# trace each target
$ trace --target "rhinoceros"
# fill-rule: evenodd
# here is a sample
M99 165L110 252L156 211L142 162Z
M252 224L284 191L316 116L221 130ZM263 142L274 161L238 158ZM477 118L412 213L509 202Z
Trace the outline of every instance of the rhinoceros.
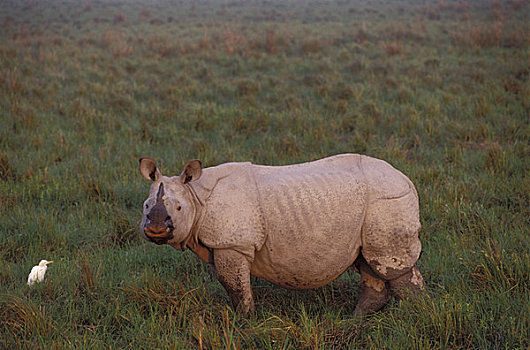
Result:
M387 304L392 295L399 298L424 289L424 281L416 265L421 251L418 195L412 182L403 174L384 161L360 154L343 154L305 163L281 166L256 165L249 162L233 162L203 169L200 160L193 160L186 163L181 175L169 177L162 175L155 161L150 158L140 158L139 167L141 175L152 182L149 196L144 204L140 231L144 238L157 244L168 244L181 251L188 248L202 260L212 266L217 278L226 290L234 307L245 314L254 309L254 303L250 280L251 274L286 288L297 289L313 289L328 284L352 266L361 274L359 298L354 313L360 316L377 311Z

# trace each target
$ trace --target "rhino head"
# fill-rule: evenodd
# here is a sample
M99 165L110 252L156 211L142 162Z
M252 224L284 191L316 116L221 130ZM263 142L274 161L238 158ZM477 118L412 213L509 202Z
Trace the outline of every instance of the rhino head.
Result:
M145 201L143 207L143 215L140 227L141 234L147 240L159 244L169 244L180 250L185 250L186 241L190 234L197 212L197 206L194 200L194 192L188 183L198 180L202 173L202 166L200 160L193 160L188 162L179 176L168 177L161 174L155 161L150 158L139 158L139 172L148 180L152 181L149 197Z

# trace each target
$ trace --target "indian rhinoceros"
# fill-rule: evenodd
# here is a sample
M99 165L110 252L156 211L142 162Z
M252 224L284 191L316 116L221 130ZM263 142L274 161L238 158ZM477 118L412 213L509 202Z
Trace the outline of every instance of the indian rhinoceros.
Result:
M200 160L189 161L180 175L171 177L162 175L154 159L141 157L139 166L141 174L152 182L148 199L144 203L141 231L144 238L157 244L168 244L183 251L187 248L213 267L216 276L230 296L233 306L245 313L254 308L250 274L287 288L300 289L318 288L334 280L352 265L361 274L360 295L354 314L363 315L381 309L393 295L400 297L423 290L424 281L416 265L421 249L418 233L420 229L418 196L413 184L407 177L384 161L358 154L342 154L306 163L282 166L270 166L256 165L249 162L233 162L203 169Z

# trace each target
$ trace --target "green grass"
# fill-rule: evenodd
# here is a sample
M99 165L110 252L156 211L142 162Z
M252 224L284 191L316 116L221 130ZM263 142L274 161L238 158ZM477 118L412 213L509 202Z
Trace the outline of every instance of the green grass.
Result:
M0 7L0 348L152 348L309 349L374 348L528 349L530 336L530 219L530 110L528 1L329 1L163 1L3 1ZM200 158L207 167L234 160L276 165L307 161L343 152L361 153L387 160L410 177L420 193L423 253L418 263L428 286L423 298L392 303L381 312L362 320L353 317L359 279L353 269L328 286L312 291L288 291L253 278L257 313L246 320L228 308L228 296L205 265L191 254L141 241L137 228L148 186L138 173L137 160L141 155L158 159L165 174L179 173L186 160ZM30 289L25 284L30 268L43 258L56 261L49 267L45 282Z

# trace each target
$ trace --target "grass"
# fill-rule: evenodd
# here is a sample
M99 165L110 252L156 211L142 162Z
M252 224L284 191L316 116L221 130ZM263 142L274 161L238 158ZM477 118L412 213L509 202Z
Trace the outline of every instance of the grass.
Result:
M529 228L530 158L528 1L335 1L254 2L202 1L40 1L4 1L0 6L0 317L0 348L179 348L282 349L375 348L528 349L530 336L530 255ZM137 228L148 186L138 174L137 160L141 155L157 158L166 174L179 173L186 160L200 158L207 167L234 160L276 165L307 161L342 152L362 153L387 160L414 180L420 194L423 253L419 263L428 287L424 299L393 302L381 312L363 320L352 318L359 278L350 270L333 283L315 291L288 291L253 278L257 313L246 320L228 308L228 297L205 265L191 254L149 244L139 238ZM32 266L43 258L52 260L44 283L29 289L24 283Z

